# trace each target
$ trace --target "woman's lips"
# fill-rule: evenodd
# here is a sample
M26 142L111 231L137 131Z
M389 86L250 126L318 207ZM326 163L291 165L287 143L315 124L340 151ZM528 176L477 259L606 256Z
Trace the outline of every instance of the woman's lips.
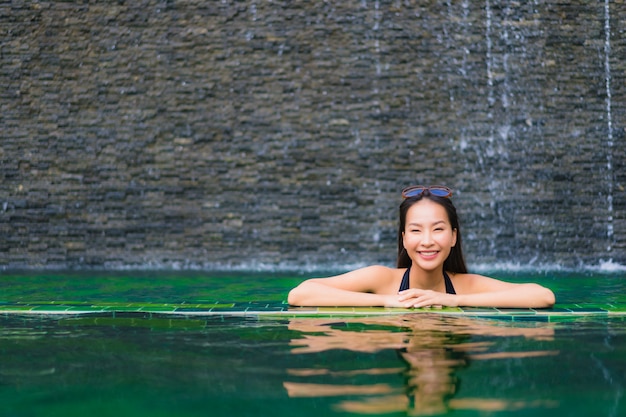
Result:
M437 251L419 251L420 256L424 258L432 258L436 257L439 252Z

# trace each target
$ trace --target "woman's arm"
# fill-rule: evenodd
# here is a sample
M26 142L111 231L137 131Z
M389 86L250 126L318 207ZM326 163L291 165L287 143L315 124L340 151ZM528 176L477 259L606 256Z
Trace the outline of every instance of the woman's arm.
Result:
M489 292L483 292L468 294L462 294L458 296L458 305L463 306L518 308L547 308L552 307L555 303L555 296L553 292L547 288L533 283L527 283L523 284L512 284L511 288Z
M398 304L396 294L384 295L386 288L393 284L394 276L392 269L382 266L371 266L328 278L317 278L306 280L289 292L288 304L298 306L387 306L393 303Z
M501 281L492 278L471 274L456 277L454 284L457 291L456 295L446 294L437 292L414 289L403 291L400 295L400 300L405 307L424 307L433 305L452 306L496 307L511 308L549 308L555 304L555 295L551 290L537 284L531 283L518 284Z

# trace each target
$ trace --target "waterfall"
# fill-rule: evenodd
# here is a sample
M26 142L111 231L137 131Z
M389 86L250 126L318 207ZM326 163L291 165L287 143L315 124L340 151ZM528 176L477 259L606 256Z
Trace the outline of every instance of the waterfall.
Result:
M610 8L610 0L605 0L604 14L605 20L604 24L605 34L604 50L605 54L604 61L605 74L606 96L607 128L608 132L607 139L607 207L608 214L607 223L607 236L608 242L607 247L607 251L612 252L614 235L613 220L613 190L614 186L613 175L613 163L612 159L613 143L613 133L611 107L611 72L610 65L611 43Z
M489 0L486 0L486 27L487 57L486 61L487 69L488 97L487 99L490 106L492 106L495 102L494 94L493 89L494 83L493 83L492 60L492 42L491 38L492 34L492 14Z

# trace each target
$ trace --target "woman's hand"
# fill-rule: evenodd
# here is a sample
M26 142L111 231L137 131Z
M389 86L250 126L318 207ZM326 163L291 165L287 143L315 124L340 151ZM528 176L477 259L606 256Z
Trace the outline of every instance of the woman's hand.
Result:
M401 306L407 308L438 307L446 306L449 307L454 307L458 306L457 297L456 295L438 292L437 291L417 289L413 288L400 292L397 298Z

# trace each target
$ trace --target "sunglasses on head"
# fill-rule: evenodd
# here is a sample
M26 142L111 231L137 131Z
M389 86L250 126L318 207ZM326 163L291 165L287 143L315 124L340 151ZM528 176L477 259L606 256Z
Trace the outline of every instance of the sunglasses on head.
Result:
M445 186L438 185L428 186L416 185L414 186L410 186L406 188L402 191L402 198L406 199L422 195L426 192L434 196L447 198L452 196L452 190Z

